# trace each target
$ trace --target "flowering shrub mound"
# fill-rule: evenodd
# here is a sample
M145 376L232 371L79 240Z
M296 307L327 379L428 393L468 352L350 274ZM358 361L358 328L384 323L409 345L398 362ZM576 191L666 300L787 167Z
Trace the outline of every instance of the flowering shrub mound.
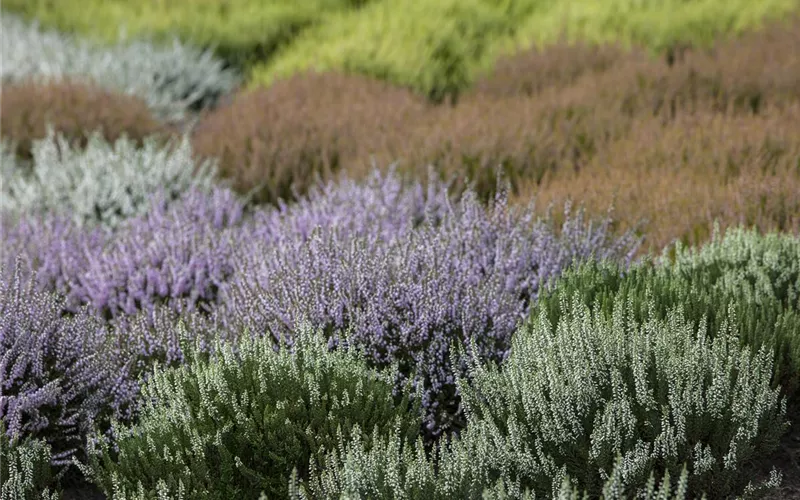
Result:
M127 220L144 214L149 210L153 193L161 191L169 202L173 202L192 187L208 193L218 185L214 161L194 162L188 137L165 144L155 136L148 136L140 144L124 135L113 144L106 143L100 132L93 132L83 150L69 143L68 137L48 126L47 137L33 142L33 165L29 168L12 168L1 189L0 208L12 216L19 218L25 215L52 212L67 214L80 226L102 226L114 231Z
M408 386L400 399L393 397L392 373L368 370L359 352L329 352L320 332L304 326L297 330L293 350L286 344L276 351L271 340L245 337L236 347L218 342L211 357L201 355L186 339L186 329L181 333L189 362L180 368L156 369L142 388L142 403L139 423L130 427L114 426L115 449L99 436L90 456L90 465L80 468L108 495L151 498L180 495L185 498L227 499L232 498L257 498L261 492L271 498L286 498L290 474L296 468L304 478L309 460L335 447L337 438L349 438L352 428L375 429L381 436L399 423L398 431L407 439L415 440L420 428L419 407L409 406Z
M573 261L592 257L629 260L639 241L629 233L615 239L609 236L609 221L585 225L582 212L573 217L567 209L566 220L559 232L527 211L509 208L501 198L487 211L470 192L460 202L447 204L434 218L413 224L391 222L398 212L376 210L370 213L375 220L368 222L375 230L359 234L360 224L351 225L346 222L351 216L366 222L357 207L352 214L334 210L343 217L319 214L319 225L308 236L310 203L295 211L289 208L281 220L259 216L237 236L234 276L223 286L221 306L215 311L215 320L233 333L247 329L254 334L272 336L276 341L290 338L297 327L306 320L329 335L332 348L338 344L336 330L353 328L351 342L363 348L374 367L399 362L402 382L411 377L415 385L422 384L426 431L431 438L463 426L463 413L459 407L452 364L460 361L451 357L451 343L462 344L474 338L481 358L500 361L506 357L511 336L543 285ZM397 211L411 215L407 205ZM293 228L282 234L279 227Z
M24 279L21 270L23 263L19 258L12 269L5 265L0 268L0 385L0 417L6 424L6 433L10 439L43 439L52 447L52 464L60 467L69 464L72 456L80 456L84 449L86 435L93 426L106 427L108 417L124 419L131 415L131 407L138 390L138 384L127 377L127 364L124 354L111 348L109 330L84 309L71 318L61 317L63 299L54 294L35 291L32 282Z
M457 377L469 422L459 439L441 443L431 458L425 455L420 442L415 450L399 436L367 448L355 439L341 444L311 473L312 481L294 487L311 493L311 498L359 498L384 495L403 498L420 498L419 491L426 491L425 498L481 498L481 492L491 487L490 498L525 498L555 495L567 484L595 498L653 498L653 477L687 476L681 497L696 498L703 492L710 498L755 494L780 485L781 477L776 472L763 484L753 484L739 469L750 460L772 452L789 423L783 421L787 402L769 387L772 365L767 349L755 352L739 347L734 322L723 321L715 338L709 340L704 322L695 330L679 305L661 319L650 309L643 322L635 321L633 309L623 296L615 297L611 316L590 309L577 293L571 300L561 300L561 320L552 325L543 312L526 323L513 337L510 357L502 366L481 363L475 356L470 360L471 384ZM735 319L735 308L729 309L728 316Z

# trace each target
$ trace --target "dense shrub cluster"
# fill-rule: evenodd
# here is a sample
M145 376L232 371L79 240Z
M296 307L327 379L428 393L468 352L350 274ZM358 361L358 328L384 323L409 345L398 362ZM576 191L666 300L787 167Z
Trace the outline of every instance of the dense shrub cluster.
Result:
M307 73L281 81L266 89L259 89L236 95L230 104L220 108L201 120L193 134L193 146L197 157L218 157L221 176L231 179L236 190L242 193L252 193L255 202L275 203L280 199L289 200L303 194L320 178L327 180L344 169L350 175L368 171L370 155L398 147L396 138L400 137L420 119L426 108L425 102L405 90L363 77L334 73Z
M5 432L11 440L42 439L52 448L52 463L60 467L68 464L73 456L82 456L86 436L93 426L105 427L109 417L124 419L130 417L132 405L138 391L138 384L127 377L127 361L123 352L115 351L109 343L109 330L83 309L70 319L61 315L63 299L55 294L35 291L31 281L25 279L21 268L24 264L19 258L13 267L1 266L0 271L0 375L2 382L0 397L0 416L5 424Z
M168 133L167 129L155 119L144 101L137 97L118 93L80 82L67 80L61 82L49 83L30 83L3 86L3 112L0 116L0 127L4 138L16 145L14 153L21 158L29 161L32 157L32 144L34 140L46 138L48 124L65 136L73 146L86 147L89 133L98 131L107 142L113 143L124 134L140 146L146 136Z
M91 456L90 466L82 469L112 498L162 498L166 495L180 494L189 498L256 498L262 492L269 498L285 498L292 469L301 471L300 477L306 478L308 461L335 447L337 439L349 439L358 428L373 429L381 436L395 427L404 439L413 440L418 436L420 425L418 405L409 405L408 387L399 398L393 397L392 372L370 372L358 351L329 352L320 333L306 326L297 329L293 351L286 343L276 351L271 340L245 337L233 350L229 344L218 343L211 359L197 352L197 345L184 342L188 359L186 366L165 370L157 368L143 388L139 422L133 427L114 426L115 449L99 436Z
M653 299L642 321L638 321L632 304L623 297L613 297L610 316L586 306L577 294L571 299L561 300L561 318L553 325L542 312L514 334L509 359L500 367L493 363L483 365L471 357L472 384L458 380L469 423L458 439L441 443L431 458L401 439L389 440L368 449L356 440L341 445L326 458L326 466L299 490L307 489L311 498L386 496L421 498L420 491L430 492L426 498L479 498L486 488L494 488L495 498L522 498L525 493L557 496L565 482L592 497L631 498L652 490L653 475L677 477L688 464L687 496L694 498L705 492L714 498L743 493L747 496L780 484L780 475L774 472L769 481L755 485L737 470L752 457L762 456L773 450L788 423L783 421L787 403L769 386L772 367L769 351L762 349L756 353L740 348L734 322L723 321L715 338L708 338L703 320L698 328L684 318L683 307L672 308L664 319L653 313ZM735 307L727 312L735 319Z
M208 193L218 185L216 165L213 161L194 162L190 142L186 135L165 145L153 137L146 137L139 145L124 135L111 145L102 139L100 132L92 132L84 149L69 144L69 138L48 126L47 137L34 141L32 151L33 160L30 166L18 165L11 169L0 188L0 207L7 215L18 218L24 214L32 215L49 213L68 214L78 226L100 226L113 231L132 218L144 215L149 209L152 195L160 190L168 203L172 203L191 187Z
M330 336L332 346L337 345L336 330L353 328L352 341L362 347L374 366L384 366L398 360L403 378L413 378L415 386L424 385L423 406L428 437L438 437L442 432L459 429L463 423L452 372L451 343L462 344L474 338L482 358L500 361L506 356L511 334L537 295L539 288L572 262L591 257L621 259L629 262L639 242L630 233L614 239L609 236L609 219L597 225L585 223L582 213L568 215L560 231L555 231L550 221L536 218L530 210L511 209L501 197L487 212L470 191L459 201L445 206L445 211L419 210L437 217L387 228L398 213L413 215L409 208L410 195L392 213L386 208L368 213L375 221L367 221L356 215L364 209L350 205L331 213L321 212L309 223L309 204L289 208L281 218L257 215L250 226L236 235L235 275L224 285L216 319L230 331L249 331L274 337L276 341L286 338L306 320ZM382 201L380 176L368 198ZM430 199L426 201L432 209L443 206ZM395 182L389 175L384 182L391 186ZM363 231L359 218L370 226ZM364 208L376 207L373 201Z
M707 111L680 112L666 125L658 118L640 118L629 134L598 152L577 171L554 169L538 186L529 181L520 189L519 202L533 196L541 204L560 203L567 199L581 200L590 212L607 209L609 201L615 199L620 229L639 224L648 237L644 249L657 252L677 239L694 246L709 240L715 219L725 227L742 224L757 227L763 231L800 232L800 170L796 161L800 156L800 127L800 99L790 109L767 108L764 114L752 116L727 116Z
M4 255L19 255L41 274L35 277L40 289L61 292L66 298L65 306L70 313L87 304L98 317L109 320L144 310L151 312L156 304L164 304L178 311L208 311L216 305L219 286L233 273L231 235L245 218L244 204L225 188L215 187L208 193L195 189L188 190L170 204L164 190L154 193L144 214L127 221L114 233L97 229L80 229L71 221L57 215L23 219L17 223L4 222L0 227Z
M3 35L0 47L4 56L0 77L4 84L27 82L51 82L77 78L107 89L139 97L146 102L157 118L171 121L185 118L187 110L212 107L220 97L233 91L239 85L239 77L208 51L202 52L195 48L182 44L174 37L171 45L157 46L146 40L132 40L112 46L101 46L60 33L40 30L38 23L29 24L18 17L4 12L0 19ZM82 16L86 15L85 5L75 10Z

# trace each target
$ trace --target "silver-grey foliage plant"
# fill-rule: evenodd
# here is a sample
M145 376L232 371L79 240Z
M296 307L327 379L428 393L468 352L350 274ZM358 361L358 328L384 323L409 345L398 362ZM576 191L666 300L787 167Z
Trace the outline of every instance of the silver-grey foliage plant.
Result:
M143 147L137 148L134 142L123 136L112 145L106 142L98 132L92 134L85 149L73 149L65 137L48 126L47 138L33 141L33 168L19 168L7 167L3 156L3 181L0 190L0 210L15 217L53 212L70 216L78 226L100 226L113 231L128 219L145 214L148 209L151 195L163 188L173 200L193 186L207 193L218 183L216 162L208 159L197 164L193 159L188 135L162 148L154 138L145 138Z
M1 45L3 60L0 76L4 84L31 79L38 81L59 81L67 77L87 78L104 88L143 98L157 117L170 121L183 119L191 106L214 104L219 97L231 93L240 83L240 76L231 70L224 68L223 62L214 56L210 50L204 52L183 44L174 38L171 45L156 44L146 40L123 40L114 46L101 46L53 31L40 30L38 23L30 24L15 16L3 13L0 20L3 35Z

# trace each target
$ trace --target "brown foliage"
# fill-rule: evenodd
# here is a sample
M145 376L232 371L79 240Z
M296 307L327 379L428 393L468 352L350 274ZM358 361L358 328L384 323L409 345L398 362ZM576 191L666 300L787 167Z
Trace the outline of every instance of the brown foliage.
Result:
M266 89L258 89L237 95L230 104L208 114L199 123L193 134L194 151L200 157L218 157L221 176L231 179L233 188L242 193L253 193L253 200L258 203L273 203L280 199L291 199L296 194L302 194L318 179L326 179L346 166L349 174L365 172L372 153L381 152L390 156L397 144L401 144L405 131L426 113L427 104L409 91L366 77L336 73L316 73L310 72L281 81Z
M582 42L571 43L561 42L543 48L535 48L504 57L497 61L492 72L478 79L468 95L478 94L495 97L532 96L552 87L561 88L574 84L583 75L595 75L606 71L623 60L635 57L644 58L643 53L629 53L622 45L612 44L599 45Z
M658 252L676 239L692 245L707 241L717 217L722 228L740 224L757 227L763 231L800 232L800 103L790 107L776 108L759 115L725 115L709 111L681 114L666 125L657 119L641 120L631 134L598 153L593 160L578 172L562 170L552 173L538 186L531 182L520 194L518 201L537 200L537 206L542 209L551 203L560 204L569 199L582 203L591 211L606 211L613 201L620 231L638 226L646 234L646 243L641 250Z
M72 80L67 80L56 83L43 83L29 82L2 87L2 112L0 116L0 130L3 136L16 144L15 153L20 159L27 160L32 158L31 148L33 140L46 137L46 127L48 123L65 136L72 146L86 147L88 136L96 130L102 130L102 136L112 143L124 134L139 145L146 136L163 134L165 140L173 132L154 117L144 101L136 97L113 92L88 83Z

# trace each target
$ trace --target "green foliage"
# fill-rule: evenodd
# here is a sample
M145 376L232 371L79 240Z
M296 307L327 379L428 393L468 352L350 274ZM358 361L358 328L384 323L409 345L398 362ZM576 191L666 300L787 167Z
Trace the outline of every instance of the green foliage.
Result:
M636 0L607 0L601 1L580 0L567 2L551 2L548 9L538 9L522 20L514 35L498 42L498 50L506 51L536 45L546 45L565 35L568 40L580 40L599 43L613 41L644 46L656 52L661 52L679 43L700 46L707 46L725 36L738 34L748 29L759 26L767 20L781 17L800 8L798 0L765 0L758 2L743 0L724 1L714 0Z
M676 273L690 279L705 276L704 283L731 293L740 292L746 300L761 304L773 299L779 301L785 308L800 311L800 235L773 233L761 235L756 230L739 227L730 229L721 236L719 226L715 225L711 241L699 248L686 248L678 241L673 249L666 249L658 261L659 266L668 266Z
M422 0L408 0L399 4L385 1L373 3L358 11L334 15L323 24L302 34L296 41L273 59L253 68L250 80L253 85L262 85L305 69L332 70L361 73L413 88L435 101L457 96L472 80L475 72L486 67L490 59L489 45L492 39L505 36L513 30L515 20L499 9L479 0L430 2Z
M650 297L654 302L653 312L664 319L671 308L681 305L688 321L696 328L705 321L708 334L714 336L725 321L733 321L741 346L748 346L755 351L763 346L773 352L773 367L772 388L780 386L784 394L792 398L800 387L800 310L786 310L774 294L749 290L743 285L748 283L744 276L731 270L724 280L717 266L684 268L680 271L664 267L656 268L649 261L625 270L613 263L587 262L565 272L546 293L541 294L532 315L543 312L553 324L561 318L560 302L577 294L583 303L610 317L617 297L630 302L636 319L640 321L650 312ZM727 311L733 305L738 313L735 318L728 317Z
M54 480L50 463L51 459L51 453L50 448L44 441L27 439L21 441L16 437L10 439L6 432L5 420L0 419L0 498L7 500L56 500L60 498L58 492L49 493Z
M310 482L293 486L293 494L305 498L371 497L393 491L400 498L434 498L526 498L528 494L560 496L572 487L593 498L653 497L654 477L675 477L687 470L678 497L706 494L717 498L734 493L749 497L781 483L777 471L761 485L746 484L738 469L746 462L773 451L784 429L785 404L769 386L771 367L770 355L764 348L754 355L738 346L736 320L723 322L714 340L707 337L704 322L696 330L679 306L660 319L651 296L643 323L636 320L633 304L620 295L614 299L611 315L591 311L576 293L571 302L562 299L560 321L553 327L543 310L515 334L510 356L499 369L494 363L484 366L472 359L472 388L461 378L459 384L469 423L458 439L440 444L428 458L418 442L415 449L396 436L366 451L355 438L326 457L326 468L312 470ZM727 312L735 319L734 307Z
M81 35L95 42L110 44L118 42L124 37L148 36L157 42L169 42L174 34L185 42L202 47L213 47L215 54L235 66L243 67L253 59L264 60L307 28L320 22L334 12L357 8L370 0L273 0L266 2L255 0L184 0L179 2L115 0L88 0L84 2L59 2L59 8L54 8L49 0L33 0L29 1L9 0L4 2L4 8L40 21L44 27L57 29Z
M357 349L329 352L320 333L306 328L299 330L293 353L288 345L273 348L270 338L254 338L247 335L236 347L217 339L211 355L201 353L197 340L193 350L184 337L185 352L189 361L183 367L167 369L157 367L143 387L139 422L128 429L115 423L114 432L117 451L113 451L108 441L99 437L90 451L90 464L81 470L111 498L155 498L160 495L184 494L189 498L255 498L263 491L271 498L286 497L289 476L297 468L301 477L306 477L309 460L334 447L339 432L348 439L352 436L351 428L377 429L384 435L396 422L405 438L414 439L420 430L419 403L409 404L409 385L397 399L392 390L396 368L383 373L369 371Z

